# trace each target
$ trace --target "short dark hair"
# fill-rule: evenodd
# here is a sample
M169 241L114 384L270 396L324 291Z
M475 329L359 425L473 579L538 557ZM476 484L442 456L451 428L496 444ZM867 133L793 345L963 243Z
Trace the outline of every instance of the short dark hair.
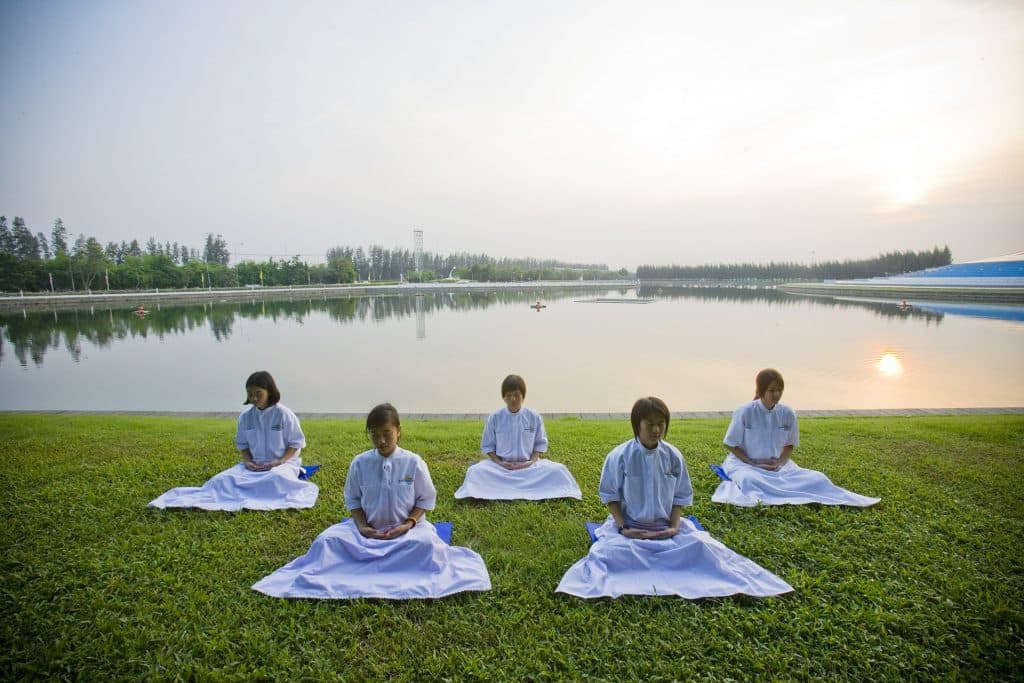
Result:
M267 391L268 395L268 399L267 403L268 407L278 403L281 397L280 392L273 378L269 372L265 371L258 371L251 374L246 381L245 386L247 390L251 387L261 388ZM250 402L247 395L243 405L249 404Z
M768 387L773 382L777 382L780 390L784 390L784 381L782 375L778 370L771 368L767 368L760 371L757 375L755 381L756 391L755 398L762 398Z
M400 429L400 419L398 411L392 404L386 402L373 407L366 418L366 431L369 432L375 428L379 428L389 424Z
M638 436L641 421L653 414L661 415L665 420L665 435L667 435L670 421L670 411L664 401L656 397L651 396L638 399L634 404L631 413L631 420L634 436Z
M526 393L526 385L524 380L521 376L514 374L510 374L502 381L501 388L501 396L503 397L512 391L519 390L525 399Z

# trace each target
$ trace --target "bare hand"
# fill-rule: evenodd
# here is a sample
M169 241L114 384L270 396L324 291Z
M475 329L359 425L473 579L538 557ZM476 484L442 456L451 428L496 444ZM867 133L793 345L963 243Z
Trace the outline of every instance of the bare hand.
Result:
M254 462L246 459L243 463L247 470L256 472L260 471L264 471L264 467Z
M383 532L378 531L373 527L369 525L362 526L357 526L359 533L363 536L367 538L383 538Z
M381 538L392 539L402 535L408 532L415 526L412 522L407 521L394 527L383 533Z
M669 527L660 531L656 531L648 532L651 534L646 538L653 539L666 539L670 538L674 536L679 532L678 528Z
M758 463L756 466L767 471L778 471L782 466L779 460L774 458L765 462Z
M670 527L659 531L625 528L621 529L621 534L627 538L651 540L658 540L670 538L678 533L678 529Z

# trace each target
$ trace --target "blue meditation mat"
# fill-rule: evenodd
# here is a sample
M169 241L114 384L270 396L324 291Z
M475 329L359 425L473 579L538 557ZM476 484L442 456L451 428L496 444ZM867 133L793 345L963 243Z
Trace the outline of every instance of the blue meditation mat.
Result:
M447 545L451 545L451 540L453 527L453 523L449 521L442 521L440 522L432 522L438 535ZM347 518L343 518L339 521L344 522Z
M710 464L709 467L716 475L724 481L731 481L731 478L728 476L720 465Z
M592 542L597 540L595 533L597 529L603 525L603 522L585 522L586 528L591 541ZM698 530L705 531L704 527L699 522L697 518L693 515L687 515L686 518L690 520Z
M306 465L304 466L300 466L300 473L298 478L301 480L307 480L311 478L321 467L321 465Z

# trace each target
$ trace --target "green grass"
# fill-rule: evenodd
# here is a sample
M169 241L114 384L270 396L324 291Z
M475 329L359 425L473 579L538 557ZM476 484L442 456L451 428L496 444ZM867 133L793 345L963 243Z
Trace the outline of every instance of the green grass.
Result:
M588 549L583 522L605 517L596 493L603 455L630 435L628 423L561 419L548 422L552 457L570 466L584 492L584 500L501 503L456 502L452 496L478 449L480 422L406 421L402 445L427 458L440 496L432 519L454 521L454 542L481 552L491 574L493 590L427 602L275 600L249 590L256 580L306 551L314 536L343 515L342 487L348 462L368 444L357 421L306 420L305 463L320 463L320 500L312 510L232 513L148 510L145 503L175 485L196 485L233 462L233 421L217 419L0 415L0 479L1 489L0 678L287 680L668 680L693 679L1022 680L1024 621L1022 503L1024 416L804 419L797 463L826 472L837 484L884 500L867 511L804 506L739 510L710 503L716 480L706 465L722 461L725 419L674 420L668 437L686 456L696 495L692 511L717 539L783 577L796 589L794 595L764 600L736 598L701 601L640 597L584 601L553 592L563 572Z

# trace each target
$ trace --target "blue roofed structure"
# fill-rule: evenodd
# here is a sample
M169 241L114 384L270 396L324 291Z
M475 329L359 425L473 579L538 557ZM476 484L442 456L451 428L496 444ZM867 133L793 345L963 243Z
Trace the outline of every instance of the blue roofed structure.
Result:
M889 276L862 279L832 280L816 283L799 282L782 284L776 288L790 293L816 296L870 297L879 300L902 300L903 305L913 304L916 299L1024 304L1024 251L1009 255Z
M964 263L957 263L946 266L892 276L879 277L855 280L826 280L826 284L861 284L927 287L1024 287L1024 251L1005 256Z

